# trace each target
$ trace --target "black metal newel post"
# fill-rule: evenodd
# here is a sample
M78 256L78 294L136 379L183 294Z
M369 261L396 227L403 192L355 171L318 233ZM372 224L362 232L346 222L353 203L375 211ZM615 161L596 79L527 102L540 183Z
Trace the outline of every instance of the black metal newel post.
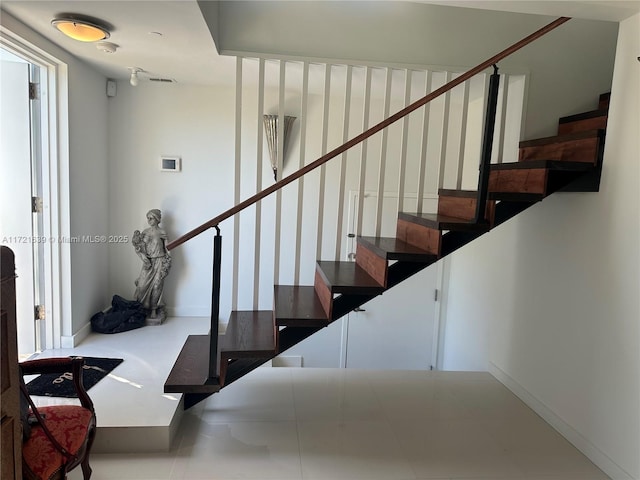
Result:
M214 226L217 232L214 238L212 292L210 334L209 365L209 381L215 380L219 379L220 367L218 360L218 333L219 325L220 297L221 258L222 244L222 239L218 225Z
M490 77L488 101L485 118L485 124L481 156L479 168L478 192L475 218L474 223L483 223L487 222L486 215L486 204L488 197L488 188L493 139L494 135L498 93L500 80L498 72L498 66L493 64L494 72Z

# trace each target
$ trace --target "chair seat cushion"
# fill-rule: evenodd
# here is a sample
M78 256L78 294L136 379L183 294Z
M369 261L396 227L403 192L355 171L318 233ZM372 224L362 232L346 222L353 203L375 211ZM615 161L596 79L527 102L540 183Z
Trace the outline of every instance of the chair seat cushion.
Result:
M93 416L91 411L80 406L70 405L57 405L59 406L38 407L38 411L44 417L44 421L53 436L69 453L76 454L83 447ZM59 475L61 469L68 460L55 447L47 437L40 425L36 424L32 428L30 437L23 445L23 459L30 469L38 478L49 479Z

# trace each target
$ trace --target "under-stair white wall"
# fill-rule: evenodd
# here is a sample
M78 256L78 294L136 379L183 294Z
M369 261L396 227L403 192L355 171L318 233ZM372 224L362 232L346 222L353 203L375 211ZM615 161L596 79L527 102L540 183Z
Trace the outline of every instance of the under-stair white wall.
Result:
M615 480L640 479L640 315L640 213L638 153L640 149L640 65L637 59L640 48L640 14L621 22L615 65L600 193L555 194L452 256L442 366L453 369L488 369L553 425ZM476 352L472 359L460 355L469 349Z

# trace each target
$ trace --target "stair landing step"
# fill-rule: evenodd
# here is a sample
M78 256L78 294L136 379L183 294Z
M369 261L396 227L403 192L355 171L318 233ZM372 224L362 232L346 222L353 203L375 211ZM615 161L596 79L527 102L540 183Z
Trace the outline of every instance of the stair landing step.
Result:
M275 320L277 326L308 327L323 327L328 325L329 321L317 295L313 286L297 286L275 285L274 290L274 302Z
M444 215L429 213L412 213L400 212L397 219L418 224L431 229L443 231L442 230L472 232L484 232L490 229L490 224L477 224L470 220Z
M384 291L384 287L375 280L363 269L354 262L318 261L316 271L320 275L327 286L331 294L341 294L375 295L380 294Z
M208 377L209 367L209 335L189 335L164 385L164 393L201 393L205 394L218 392L221 389L219 379L215 378L211 379Z
M232 311L225 333L219 337L221 354L222 359L253 358L272 358L276 353L273 315L273 311Z
M357 242L381 257L387 260L406 261L424 263L432 263L437 260L437 256L417 247L396 238L382 237L358 237Z

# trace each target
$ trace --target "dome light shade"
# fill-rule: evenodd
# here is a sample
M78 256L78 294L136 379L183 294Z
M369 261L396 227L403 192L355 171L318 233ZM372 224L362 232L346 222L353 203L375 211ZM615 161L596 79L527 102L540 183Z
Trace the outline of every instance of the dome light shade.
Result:
M107 27L92 19L88 20L80 17L71 16L63 16L55 18L51 23L55 28L72 39L83 42L94 42L107 39L111 36Z

